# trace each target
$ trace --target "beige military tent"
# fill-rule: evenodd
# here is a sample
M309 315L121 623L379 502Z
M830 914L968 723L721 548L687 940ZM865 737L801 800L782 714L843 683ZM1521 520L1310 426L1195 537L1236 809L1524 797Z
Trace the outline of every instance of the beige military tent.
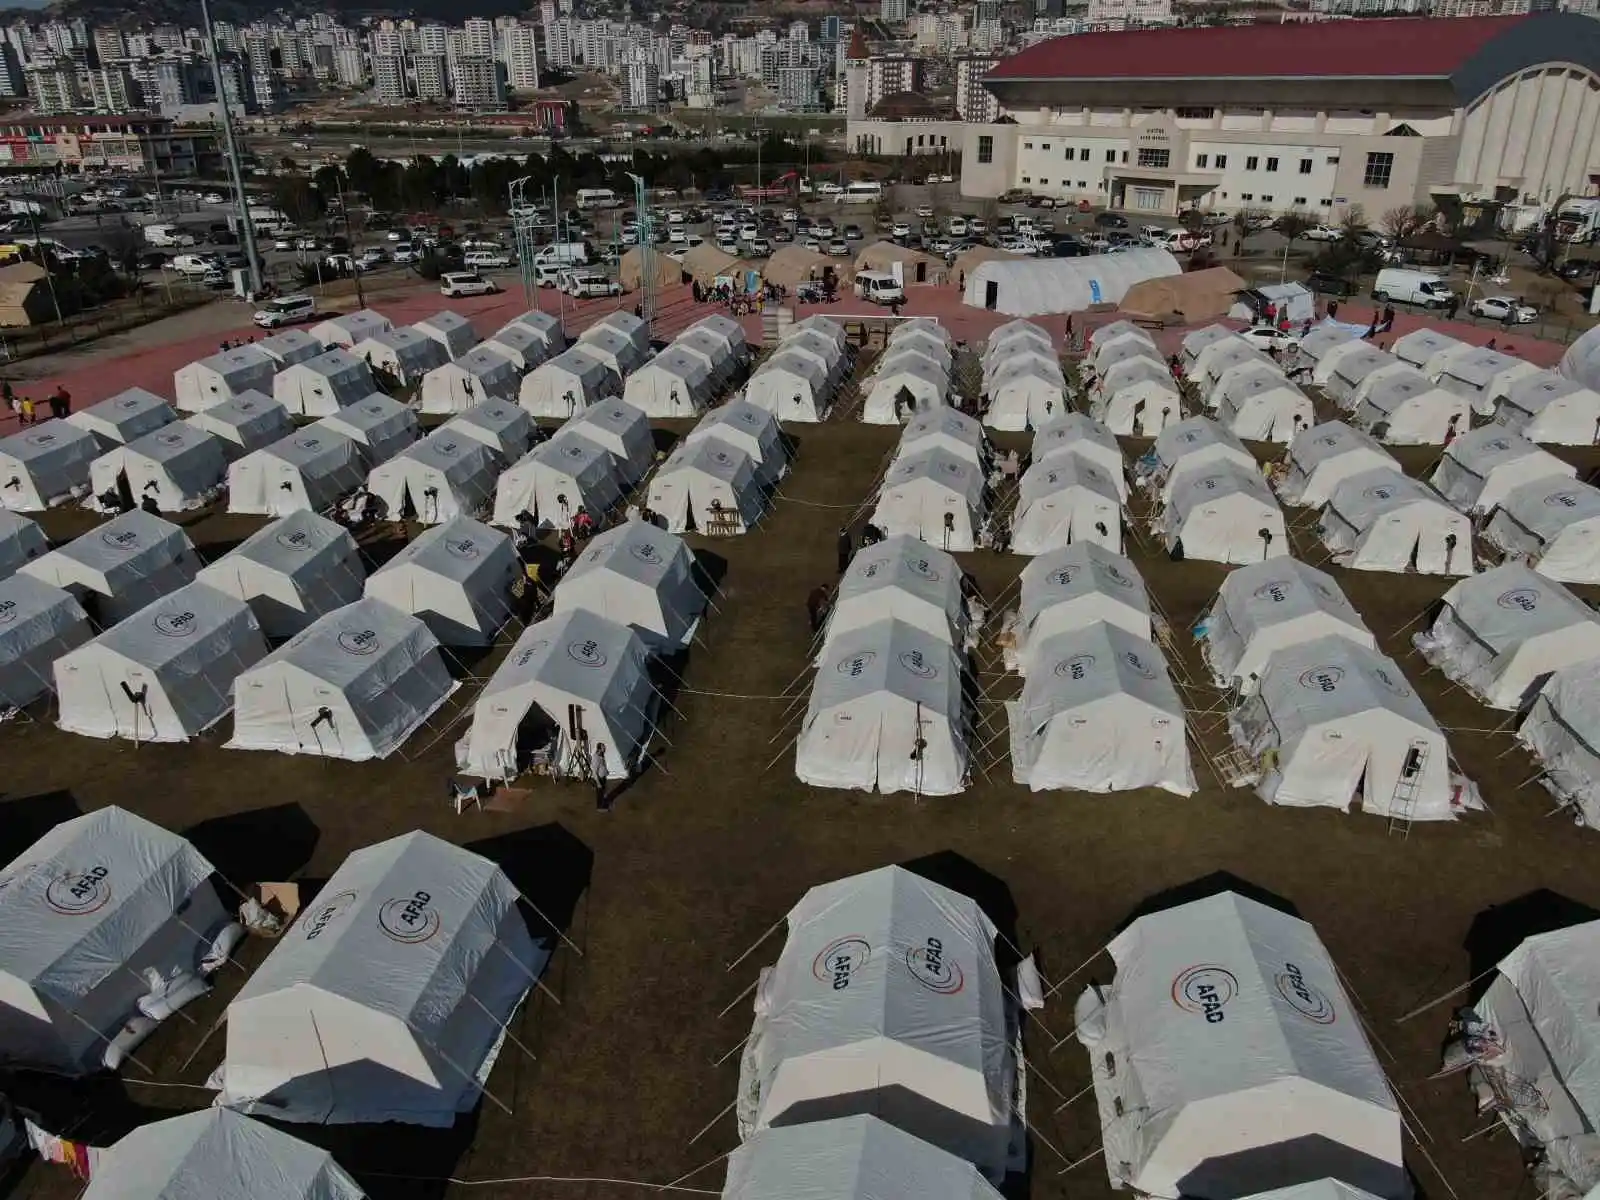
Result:
M703 286L712 284L718 277L736 274L742 269L741 260L718 249L713 245L707 243L688 249L681 262L681 271Z
M1170 321L1175 324L1194 325L1214 321L1226 316L1235 299L1235 293L1248 288L1246 282L1228 268L1217 267L1170 276L1145 280L1130 287L1120 303L1120 309L1137 319Z
M833 263L838 271L837 262L815 251L800 245L791 244L778 248L761 272L768 283L792 289L804 281L821 281L825 269Z
M657 288L674 287L682 282L683 269L677 261L656 248L650 256L650 273L653 285ZM619 266L619 280L625 291L633 291L642 286L645 278L644 254L640 247L633 247L622 256Z
M903 283L907 285L925 283L941 284L947 281L950 270L940 258L888 241L880 241L867 246L855 260L856 271L871 271L892 272L896 263L901 264Z

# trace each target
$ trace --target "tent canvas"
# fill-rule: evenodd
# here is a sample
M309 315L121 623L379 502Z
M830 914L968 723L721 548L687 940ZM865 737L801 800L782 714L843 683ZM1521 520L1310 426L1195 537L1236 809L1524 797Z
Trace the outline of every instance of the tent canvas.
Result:
M1538 371L1523 376L1512 383L1495 413L1494 422L1537 443L1568 445L1590 445L1600 441L1600 393L1566 378L1553 371Z
M90 407L71 413L66 419L67 423L92 434L103 453L178 421L178 415L163 398L141 388L130 388Z
M1277 370L1255 369L1227 381L1218 390L1217 420L1242 440L1266 441L1287 444L1302 431L1316 425L1316 416L1311 399Z
M949 349L955 340L950 332L935 316L916 316L901 319L893 325L888 334L888 346L893 348L901 339L929 333Z
M1163 501L1169 504L1175 488L1188 476L1225 465L1234 465L1247 472L1257 472L1256 461L1237 436L1210 418L1198 416L1183 420L1165 429L1156 439L1150 451L1156 463L1156 477L1163 485Z
M1019 1122L1020 1065L1009 1035L1011 1017L994 950L996 929L975 900L900 867L886 867L811 888L787 916L788 935L775 964L761 973L754 1023L741 1061L738 1115L741 1136L762 1135L781 1126L815 1129L813 1122L860 1115L875 1116L998 1179L1007 1172L1012 1125Z
M963 552L976 549L978 531L984 519L985 479L981 470L939 448L896 460L885 475L871 522L885 533L911 535L948 551Z
M692 443L704 440L718 441L743 451L754 464L757 483L764 487L774 486L787 471L787 453L780 427L772 414L755 405L735 399L710 411L685 437L685 442Z
M1456 809L1448 749L1442 733L1395 662L1342 636L1328 635L1280 650L1269 658L1257 692L1231 714L1230 727L1235 742L1265 767L1256 792L1270 804L1290 806L1330 806L1346 812L1357 798L1366 814L1414 821L1455 819Z
M1544 771L1538 781L1565 806L1572 808L1576 819L1592 829L1600 825L1600 674L1594 671L1591 663L1579 663L1553 673L1535 697L1517 732L1517 740L1536 757Z
M1186 1196L1214 1200L1265 1192L1304 1172L1311 1178L1329 1177L1393 1200L1409 1194L1402 1118L1383 1071L1323 944L1310 924L1230 891L1139 917L1107 946L1116 971L1109 987L1092 987L1079 997L1076 1035L1095 1063L1094 1087L1105 1144L1105 1163L1112 1186L1155 1197Z
M1089 362L1094 373L1097 377L1113 366L1138 359L1161 363L1165 361L1150 340L1127 335L1107 341L1103 339L1097 340Z
M515 779L525 764L524 746L543 751L550 770L559 776L592 778L597 768L592 747L604 745L606 778L624 781L642 766L653 729L655 694L649 675L650 657L643 642L634 631L586 610L568 610L526 628L492 675L474 704L470 726L457 751L462 773L489 781ZM581 714L577 727L586 739L581 744L573 734L572 709Z
M616 458L581 432L564 427L556 435L538 445L497 479L492 524L512 529L517 528L519 514L530 514L540 527L567 531L580 509L599 519L616 507L625 493Z
M521 325L511 325L499 331L484 344L512 361L524 376L548 358L548 344L545 338L531 329Z
M1301 339L1303 352L1312 360L1311 382L1325 391L1334 402L1342 402L1343 398L1333 394L1331 381L1340 364L1345 358L1353 356L1358 358L1382 355L1375 363L1401 365L1398 360L1377 348L1340 324L1328 323ZM1330 341L1336 333L1351 332L1351 338L1336 340L1329 346L1322 339L1323 334ZM1307 340L1312 340L1312 351L1305 351Z
M139 508L120 515L56 549L22 565L18 571L72 592L95 622L105 628L135 614L152 602L194 580L200 564L192 543L182 528Z
M458 359L481 341L468 318L456 312L443 310L415 323L412 327L419 334L435 342L445 353L447 359L452 360Z
M1186 378L1191 380L1195 379L1200 369L1197 365L1202 354L1212 344L1235 337L1234 329L1218 324L1212 324L1185 334L1181 340L1179 354Z
M626 338L634 347L641 359L650 353L649 328L642 318L629 311L619 310L606 314L579 334L579 343L608 337L614 333Z
M1476 349L1468 344L1435 330L1424 327L1398 338L1391 349L1396 358L1420 371L1431 379L1436 379L1453 356L1459 353L1468 353Z
M249 604L265 636L275 640L293 637L322 616L361 598L366 573L358 546L348 530L325 517L303 509L280 518L262 527L224 556L199 569L197 581Z
M744 390L745 401L772 413L781 421L817 423L825 419L830 407L832 388L826 367L814 358L784 344L751 375Z
M549 957L535 945L519 907L520 894L494 862L425 833L414 832L351 853L228 1006L225 1059L214 1080L218 1105L283 1121L328 1124L368 1124L389 1121L447 1128L477 1104L513 1014Z
M9 577L24 563L47 552L49 548L48 539L41 528L35 521L0 508L0 580Z
M615 374L624 378L639 367L648 357L647 351L641 351L636 340L613 328L603 327L598 329L592 328L582 335L579 342L587 353L600 360Z
M1212 604L1195 627L1195 637L1201 644L1202 654L1220 689L1236 689L1240 695L1253 695L1270 658L1280 650L1325 636L1340 636L1368 649L1377 649L1375 640L1363 619L1331 576L1287 555L1264 563L1243 566L1227 574Z
M1125 464L1120 446L1106 426L1083 414L1073 412L1056 418L1037 430L1031 444L1031 454L1036 463L1064 454L1080 455L1102 468L1117 484L1119 497L1125 501L1128 495Z
M996 429L1015 431L1040 427L1067 409L1065 377L1056 363L1020 359L1000 368L985 384L988 405L983 418L984 423Z
M322 616L235 681L234 733L227 748L270 751L358 761L385 758L401 746L449 697L456 688L445 667L436 638L419 619L377 601L362 599Z
M521 380L516 364L491 346L479 345L453 361L431 370L423 377L419 394L421 412L425 414L449 414L462 413L487 400L517 401Z
M561 429L578 434L607 450L617 460L620 476L630 486L645 474L654 460L655 447L653 435L643 413L619 399L611 399L586 409L569 419Z
M391 376L403 386L415 386L428 372L449 361L449 354L439 342L412 327L401 327L377 333L356 344L351 351L353 356L366 362L374 373L381 371Z
M698 359L705 367L714 390L720 391L735 375L739 366L725 340L709 329L693 328L679 335L671 344L671 349Z
M548 360L522 379L518 395L520 405L536 418L568 418L607 397L620 394L622 386L619 378L601 359L579 344Z
M278 364L278 370L317 357L325 352L326 347L306 330L290 329L255 342L256 347L274 359Z
M911 537L892 536L857 551L841 578L827 617L815 666L822 664L842 636L885 619L899 620L946 644L965 649L974 630L962 588L963 572L954 557Z
M90 464L101 452L100 444L91 432L62 420L49 420L0 439L0 504L9 510L26 512L41 511L88 492L90 484Z
M748 532L761 518L766 507L754 461L744 450L717 438L681 442L649 480L648 506L664 520L668 531L677 534L695 529L703 533Z
M363 309L346 314L334 315L309 328L309 336L327 348L338 347L348 349L377 333L386 332L393 328L393 324L389 319L370 309Z
M989 334L985 342L983 357L985 365L1008 345L1024 343L1047 349L1054 343L1050 334L1042 325L1021 318L1000 324ZM1130 321L1115 321L1091 332L1090 347L1096 346L1101 341L1128 334L1148 338L1148 334Z
M1396 459L1366 432L1354 429L1342 421L1332 421L1303 430L1290 444L1287 457L1287 469L1278 488L1281 498L1291 504L1320 507L1328 502L1339 484L1350 476L1380 469L1388 469L1401 474L1402 468Z
M1122 506L1115 481L1092 461L1075 455L1058 455L1046 461L1035 463L1021 478L1017 504L1011 519L1013 553L1036 555L1074 543L1090 542L1121 554L1123 534Z
M628 520L592 538L557 585L552 596L553 614L581 608L632 628L654 653L673 653L685 649L693 637L707 600L696 577L693 554L682 540L641 520Z
M680 262L665 253L648 248L633 246L623 253L618 265L618 281L625 292L635 291L646 283L648 265L648 282L657 291L678 287L683 281L683 272ZM645 260L648 253L649 264Z
M1257 470L1247 470L1231 462L1219 462L1210 470L1189 472L1169 482L1168 497L1158 520L1165 548L1171 553L1180 543L1185 558L1235 564L1255 563L1291 553L1282 510Z
M1191 325L1218 320L1227 315L1237 293L1248 286L1243 279L1226 267L1211 267L1136 283L1126 291L1119 305L1120 310L1147 319L1177 318L1175 323Z
M269 392L280 364L274 357L252 344L235 347L179 368L174 375L176 407L183 412L201 412L247 392Z
M274 378L273 397L292 414L310 417L328 416L378 390L367 362L342 349L336 349L285 368Z
M1035 648L1056 635L1101 622L1116 626L1146 642L1154 637L1150 602L1143 580L1130 560L1090 543L1080 543L1035 557L1021 571L1018 608L1001 635L1001 645L1008 668L1027 675Z
M1472 527L1468 517L1452 508L1428 485L1385 467L1351 476L1339 484L1323 510L1320 521L1321 537L1335 563L1347 569L1453 575L1473 574Z
M850 365L846 350L820 329L796 327L780 342L776 353L789 352L807 358L821 368L830 387L836 386Z
M1427 661L1493 709L1521 711L1555 670L1600 658L1600 620L1588 606L1561 584L1548 580L1521 563L1512 562L1455 584L1444 596L1432 625L1412 637L1413 643Z
M442 427L373 469L367 477L367 490L383 503L391 520L408 514L426 524L438 524L462 515L474 515L487 506L493 496L499 469L495 454L480 441Z
M523 570L508 535L465 517L456 517L423 532L366 580L363 595L421 619L443 646L489 646L512 616L511 583Z
M928 450L940 449L981 469L986 465L990 455L990 449L981 422L952 408L916 414L904 427L894 452L894 461Z
M886 354L866 383L870 385L863 405L861 421L872 424L897 424L896 406L904 394L909 394L913 408L919 410L943 406L947 403L950 385L949 373L934 361L909 348L895 355Z
M1462 396L1470 402L1475 414L1486 417L1492 416L1498 404L1517 380L1538 373L1538 368L1525 360L1489 348L1479 348L1450 355L1436 376L1438 384L1446 390Z
M1526 483L1542 480L1572 479L1576 472L1573 465L1542 449L1526 438L1508 432L1499 425L1487 425L1471 431L1455 439L1447 446L1430 482L1451 504L1468 513L1486 513L1494 509L1511 490Z
M967 274L963 295L966 305L1018 316L1080 311L1103 304L1117 305L1134 285L1148 280L1180 275L1182 270L1176 259L1165 249L1136 248L1119 254L1044 260L1026 259L984 262Z
M1279 370L1277 364L1263 351L1240 337L1231 341L1219 343L1205 351L1203 375L1195 381L1204 398L1208 408L1215 408L1221 399L1221 385L1231 371L1250 365Z
M315 423L315 428L343 436L357 445L363 466L370 468L388 460L418 439L418 422L416 414L411 408L381 393L374 393Z
M899 275L905 284L941 284L947 281L949 270L946 263L940 258L891 241L878 241L866 246L854 259L854 269L858 274L863 271L880 271Z
M622 399L651 419L690 417L705 411L713 391L710 374L703 359L676 347L675 343L628 376L622 391Z
M537 310L531 310L515 318L504 326L500 332L516 327L529 330L545 344L547 358L560 353L567 348L568 342L561 320L557 315Z
M445 423L441 428L464 438L479 441L506 462L515 461L531 448L538 432L531 416L513 401L489 400L476 405Z
M1156 437L1167 427L1184 418L1181 394L1167 367L1163 364L1137 359L1114 367L1097 382L1091 396L1090 415L1115 435Z
M1391 445L1445 444L1468 429L1470 422L1470 401L1433 384L1422 373L1409 369L1398 369L1385 372L1366 387L1364 397L1356 408L1353 420L1358 427L1370 432L1381 441Z
M268 654L265 638L247 603L196 581L164 596L56 661L54 668L60 727L69 732L100 738L120 737L139 742L186 742L206 731L230 711L233 680Z
M53 664L55 660L88 641L94 635L82 607L69 592L23 573L0 580L0 705L21 709L54 689Z
M308 428L234 461L228 471L229 512L282 517L296 510L325 510L361 485L364 469L358 446L350 439L328 431Z
M1568 583L1600 583L1600 491L1585 483L1562 479L1537 480L1512 489L1491 514L1483 532L1484 539L1510 557L1521 559L1547 578Z
M99 511L119 511L121 487L126 486L129 496L139 503L151 498L161 512L187 511L207 505L221 492L228 468L220 439L182 420L142 437L97 458L91 465L91 497ZM118 497L118 503L106 503L102 497Z
M265 393L254 391L247 392L186 418L186 423L213 436L218 440L225 460L230 464L247 454L271 444L293 433L293 424L286 409Z
M213 940L229 920L211 882L214 867L187 841L122 808L108 807L59 823L0 871L0 959L4 986L0 993L0 1060L80 1077L101 1071L111 1044L151 986L143 972L197 974Z
M1020 698L1006 703L1014 780L1035 791L1068 790L1101 793L1156 788L1184 797L1194 792L1195 782L1187 748L1184 709L1158 648L1116 626L1104 622L1061 633L1036 643L1031 650L1032 666Z
M1322 385L1328 398L1345 411L1354 411L1365 394L1380 379L1394 372L1410 374L1415 369L1393 355L1380 350L1363 340L1347 352L1340 353Z

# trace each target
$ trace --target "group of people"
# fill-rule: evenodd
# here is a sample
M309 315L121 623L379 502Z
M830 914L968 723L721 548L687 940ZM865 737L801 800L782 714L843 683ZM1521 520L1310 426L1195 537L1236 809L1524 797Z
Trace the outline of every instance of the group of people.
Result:
M16 415L21 425L30 426L37 423L39 418L37 403L30 397L16 393L9 381L0 383L0 400L8 411ZM71 395L64 386L58 383L54 391L47 396L44 402L51 418L62 419L71 413Z

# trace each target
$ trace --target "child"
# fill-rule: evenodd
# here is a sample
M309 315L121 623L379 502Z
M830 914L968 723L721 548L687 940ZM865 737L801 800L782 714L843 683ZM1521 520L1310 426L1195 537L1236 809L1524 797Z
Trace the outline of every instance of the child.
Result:
M25 426L35 424L35 416L34 403L32 399L25 396L20 401L21 410L20 423Z

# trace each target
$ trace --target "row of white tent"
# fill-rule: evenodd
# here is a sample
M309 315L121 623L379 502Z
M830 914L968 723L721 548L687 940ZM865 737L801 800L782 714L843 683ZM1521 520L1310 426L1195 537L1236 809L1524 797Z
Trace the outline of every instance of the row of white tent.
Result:
M699 423L679 442L650 479L647 504L674 534L696 529L702 533L731 535L750 531L766 511L771 491L788 470L788 449L774 413L737 398L706 413Z
M551 438L541 442L500 475L496 483L492 524L515 530L522 515L530 516L540 528L568 530L581 510L597 519L617 507L644 477L654 460L654 439L644 413L618 398L609 398L590 405L567 419Z
M936 319L919 317L906 319L889 334L884 352L863 384L865 392L861 420L871 424L900 424L907 418L907 406L914 412L949 405L955 348L951 336Z
M1241 337L1220 326L1210 326L1186 336L1182 356L1186 376L1199 389L1205 409L1215 414L1216 420L1238 438L1256 441L1289 442L1300 432L1316 423L1313 401L1291 380L1277 361Z
M1044 329L1023 319L1001 325L989 335L982 358L983 392L987 402L984 423L998 430L1012 431L1041 428L1067 411L1066 382L1052 339Z
M1095 330L1091 338L1089 364L1092 373L1088 383L1091 415L1117 435L1153 437L1184 418L1181 392L1171 370L1148 332L1129 321L1116 321Z
M1142 483L1154 492L1159 502L1154 525L1168 551L1189 558L1235 564L1253 563L1290 553L1283 512L1252 456L1237 436L1208 417L1192 417L1167 427L1156 439L1141 467Z
M952 408L935 406L916 412L906 424L877 494L871 523L887 536L902 535L916 538L947 551L962 552L976 549L993 500L988 481L992 451L980 422Z
M837 393L853 366L843 325L826 317L815 315L790 325L775 350L751 375L744 388L744 400L774 414L781 421L816 423L826 419Z
M692 417L703 412L732 385L748 362L749 354L741 325L726 316L713 314L689 327L652 358L627 374L623 398L651 418Z

